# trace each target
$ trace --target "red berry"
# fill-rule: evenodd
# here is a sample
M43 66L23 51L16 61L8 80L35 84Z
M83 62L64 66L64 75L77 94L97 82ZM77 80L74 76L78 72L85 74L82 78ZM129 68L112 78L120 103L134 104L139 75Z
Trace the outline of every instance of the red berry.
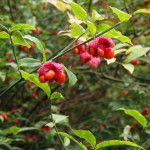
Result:
M54 33L52 34L57 35L58 33L58 31L54 31Z
M97 51L97 55L101 57L105 56L104 55L104 51L102 49L98 48Z
M143 26L146 24L143 22L141 22L140 25Z
M124 96L127 94L125 92L120 92L122 93L119 95Z
M47 9L47 5L45 3L42 7L44 10Z
M46 72L44 76L46 80L50 80L54 78L55 74L55 71L51 70L47 71L49 72Z
M20 122L16 119L12 121L14 122L12 123L18 124Z
M27 49L27 47L22 45L21 48L21 50L26 51Z
M37 140L36 136L32 136L32 140L35 142L37 142Z
M92 47L90 47L88 52L90 52L88 53L94 56L96 52L96 50Z
M67 75L63 72L59 71L60 72L57 72L54 78L54 79L56 82L61 84L65 82L66 76Z
M139 65L140 62L138 61L140 60L134 59L132 61L133 66L134 65Z
M28 135L25 135L24 138L27 142L30 138Z
M17 104L15 103L12 104L13 107L17 107Z
M39 80L41 83L45 83L46 82L45 77L46 76L43 75L39 76Z
M34 44L30 44L30 46L29 50L32 51L34 49L35 45Z
M100 130L104 127L101 125L100 125L98 126L98 130Z
M48 52L45 48L44 51L46 55Z
M12 109L12 113L16 113L16 109Z
M30 94L34 97L37 95L35 94L37 93L33 92Z
M74 51L75 54L79 54L79 52L78 48L75 48Z
M133 18L133 23L136 23L138 20L138 18Z
M144 108L142 112L142 116L143 114L144 116L149 114L149 108Z
M8 119L8 116L4 113L2 113L1 115L3 118L5 123Z
M28 87L30 88L32 86L32 82L30 80L27 84Z
M57 107L57 111L61 111L61 108L59 107Z
M24 111L24 109L21 109L22 114Z
M104 53L104 58L109 59L113 58L114 56L114 50L111 48L106 48L105 52Z
M40 31L36 26L36 29L32 31L36 34L39 34L40 32Z
M150 3L148 1L144 1L143 4L145 6L146 6Z
M7 80L8 82L12 80L12 77L9 76L8 78L7 76Z

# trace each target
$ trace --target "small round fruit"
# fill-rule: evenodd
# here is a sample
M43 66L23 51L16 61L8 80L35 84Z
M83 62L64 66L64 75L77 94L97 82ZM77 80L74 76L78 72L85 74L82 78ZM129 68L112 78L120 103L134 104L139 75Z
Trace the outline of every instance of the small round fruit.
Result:
M60 84L64 83L66 78L66 74L64 72L58 71L60 72L57 72L54 78L55 81Z
M46 76L43 75L39 76L39 80L41 83L45 83L46 82L45 77Z
M51 70L47 71L49 72L46 72L44 76L46 80L50 80L54 78L55 74L55 71Z
M78 48L75 48L74 51L75 54L79 54L79 52Z
M104 55L104 58L109 59L113 58L114 56L114 50L111 48L106 48Z
M94 55L95 53L95 49L92 47L90 47L89 50L89 54Z
M104 51L102 49L98 48L97 51L97 55L101 57L105 56L104 55Z

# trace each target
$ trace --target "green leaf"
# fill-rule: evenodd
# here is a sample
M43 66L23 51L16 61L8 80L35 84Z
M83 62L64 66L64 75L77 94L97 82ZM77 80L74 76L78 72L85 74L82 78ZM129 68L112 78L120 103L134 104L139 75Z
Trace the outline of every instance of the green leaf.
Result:
M13 135L16 135L21 128L13 126L11 128L10 126L10 131L11 131Z
M20 130L18 132L18 133L27 131L38 130L38 128L34 127L24 127L20 128Z
M71 7L74 13L77 18L82 20L85 21L87 20L87 14L85 10L79 5L75 3L69 3L69 4Z
M38 77L31 74L27 73L22 70L19 72L21 72L24 78L34 83L35 84L45 92L48 96L49 97L51 92L50 88L47 83L42 83L40 82Z
M146 13L150 14L150 9L140 9L136 11L132 14L134 15L138 13Z
M22 67L26 67L31 68L36 67L41 65L41 62L39 60L32 58L22 58L24 59L20 59L18 62L18 65Z
M108 140L110 141L105 141L100 143L96 145L96 150L100 148L107 147L108 146L121 145L126 145L136 147L143 149L145 149L136 144L129 141L125 141L115 140Z
M17 44L27 46L29 49L30 47L30 46L25 40L22 35L20 31L16 31L13 35L12 39L14 44Z
M132 16L116 8L112 7L110 7L115 14L117 14L118 18L119 18L120 22L128 21L131 17Z
M58 92L53 92L51 95L50 100L51 98L51 100L55 98L62 99L64 100L64 98L62 94Z
M17 30L22 30L26 29L31 30L35 30L35 27L32 26L27 24L18 24L14 26L10 29L10 32Z
M86 22L88 27L88 28L90 31L92 35L93 36L96 32L96 27L92 22L88 21Z
M3 38L9 38L9 36L5 31L1 31L3 32L0 32L0 39Z
M132 74L134 70L134 65L130 64L122 64L122 66Z
M24 38L29 40L35 43L36 46L38 50L42 53L43 57L43 62L46 62L46 57L44 49L42 43L36 38L29 35L25 35Z
M1 116L0 115L0 119L2 123L4 122L4 118Z
M138 58L146 54L150 49L150 47L145 47L147 48L142 48L135 50L129 54L129 55L125 60L125 62L129 62L136 58Z
M75 134L79 137L84 139L91 144L92 148L94 148L96 144L96 140L94 136L90 131L82 130L72 130L74 134Z
M65 147L69 145L70 143L70 139L66 137L64 139L64 143Z
M121 41L123 43L130 43L128 44L133 45L130 39L127 37L123 35L122 34L120 31L115 31L117 30L113 29L107 32L108 33L103 34L103 36L116 39ZM112 26L110 26L106 24L100 24L96 26L96 27L97 32L101 33L99 32L104 32L106 30L111 27Z
M95 10L93 10L92 13L92 20L93 24L96 20L103 20L104 18Z
M70 27L72 28L71 31L71 37L76 37L80 35L85 31L83 27L75 23L72 23Z
M48 123L45 125L48 126L51 128L55 126L56 125L52 122Z
M147 122L145 118L142 114L135 110L129 109L128 109L121 108L117 110L123 110L125 114L127 114L131 116L137 120L143 127L146 127L147 126Z
M87 150L87 149L80 141L80 143L71 136L66 133L62 132L55 132L58 134L66 137L72 140L80 146L83 150Z
M73 84L74 86L77 81L76 75L74 74L64 66L64 68L67 73L69 80L69 87L73 86Z
M68 116L55 114L52 114L53 118L55 121L55 123L60 123L64 121L64 120L68 118Z

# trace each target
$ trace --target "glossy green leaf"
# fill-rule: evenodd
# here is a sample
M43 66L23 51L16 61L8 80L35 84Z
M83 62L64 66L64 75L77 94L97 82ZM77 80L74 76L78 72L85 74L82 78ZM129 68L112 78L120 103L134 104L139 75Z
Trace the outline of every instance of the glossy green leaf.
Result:
M29 35L25 35L24 38L29 40L33 42L33 44L34 42L38 50L42 53L43 57L43 62L46 62L46 57L44 49L42 43L36 38Z
M42 83L40 82L38 77L31 74L27 73L22 70L19 72L21 72L24 78L34 83L35 84L45 92L48 96L49 97L51 92L50 88L47 83Z
M96 33L96 27L92 22L88 21L86 22L88 27L90 31L92 36Z
M38 130L38 128L34 127L24 127L20 128L20 130L18 132L18 133L23 132L35 130Z
M71 37L76 37L82 34L83 32L83 28L79 25L75 24L77 23L72 23L70 27L72 28L71 31Z
M143 149L145 149L136 144L132 142L128 141L112 140L108 140L110 141L105 141L100 143L96 145L96 150L100 149L101 148L109 146L122 145L126 145L136 147Z
M91 144L92 148L94 148L96 144L96 140L94 136L90 131L82 130L72 130L74 134L75 134L79 137L84 139Z
M92 13L92 20L93 24L96 20L103 20L104 18L95 10L93 10Z
M115 31L117 30L113 29L107 32L108 33L103 34L103 36L116 39L122 42L123 43L130 43L128 44L133 45L130 39L127 37L123 35L122 34L120 31ZM103 32L109 28L112 27L106 24L100 24L96 26L97 33L98 32L100 33Z
M3 32L0 32L0 39L3 38L9 38L8 32L7 34L5 31L1 31Z
M0 120L3 124L4 120L4 119L1 115L0 117Z
M134 70L134 65L130 64L122 64L122 66L132 74Z
M30 47L30 46L25 40L22 35L20 31L15 31L17 32L13 33L13 35L12 39L14 44L23 45L28 47L29 49Z
M140 9L136 11L132 14L134 15L138 13L146 13L150 14L150 9Z
M131 116L137 120L143 127L146 127L147 126L147 122L145 118L142 114L135 110L129 109L128 109L121 108L117 110L123 110L125 114L127 114Z
M67 73L69 80L69 87L73 86L73 84L74 86L77 81L76 75L74 74L64 66L64 68Z
M16 135L21 128L13 126L9 128L13 135Z
M76 17L81 20L86 21L87 19L87 14L85 10L79 5L75 3L69 3L69 4L71 7Z
M33 58L22 58L24 59L20 59L18 62L18 65L22 67L26 67L30 68L40 66L41 64L42 63L38 60Z
M115 14L117 14L118 18L119 18L120 22L128 21L131 17L132 16L116 8L112 7L110 7Z
M65 121L66 118L67 120L68 116L56 114L52 114L53 118L55 121L55 123L59 123Z
M129 54L125 60L125 62L129 62L136 58L138 58L146 54L150 49L150 47L144 47L146 48L142 48L135 50Z
M66 137L64 139L64 143L65 147L69 145L70 143L70 139Z
M57 132L57 134L64 136L72 140L76 143L84 150L88 150L80 141L80 143L71 136L66 133L62 132Z
M10 29L10 32L17 30L22 30L26 29L31 30L35 30L35 27L32 26L27 24L18 24L14 26Z
M64 98L62 94L58 92L53 92L51 95L50 100L51 98L51 100L55 98L62 99L64 100Z

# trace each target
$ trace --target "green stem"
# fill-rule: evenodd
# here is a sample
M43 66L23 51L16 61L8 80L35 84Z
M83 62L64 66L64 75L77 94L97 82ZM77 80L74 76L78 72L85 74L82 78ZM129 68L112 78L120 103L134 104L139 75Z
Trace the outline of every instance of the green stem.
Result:
M3 92L1 93L0 97L4 95L4 94L10 90L22 81L23 81L23 78L20 79L14 83L14 84L9 87Z
M56 126L56 124L53 119L52 112L52 106L51 108L52 104L52 101L49 97L50 103L50 113L51 119L54 125L55 131L58 132L58 130ZM64 150L66 150L64 143L60 135L58 134L57 134L62 145Z
M92 0L89 0L89 4L88 11L90 13L92 2Z
M55 60L53 59L57 59L57 58L62 56L75 48L76 48L91 41L94 39L93 37L79 44L78 45L71 48L67 50L62 53L63 52L58 53L58 55L57 55L50 60L51 61ZM121 24L121 22L118 22L118 23L104 31L96 35L95 37L98 37L109 31L113 29Z
M7 0L8 2L10 13L12 21L14 21L14 18L12 12L11 3L10 5L10 0Z
M15 51L12 39L10 31L8 32L9 34L10 39L13 52L14 58L15 56L15 61L17 65L18 70L21 77L22 79L22 75L20 71L20 67L18 67L18 63Z

